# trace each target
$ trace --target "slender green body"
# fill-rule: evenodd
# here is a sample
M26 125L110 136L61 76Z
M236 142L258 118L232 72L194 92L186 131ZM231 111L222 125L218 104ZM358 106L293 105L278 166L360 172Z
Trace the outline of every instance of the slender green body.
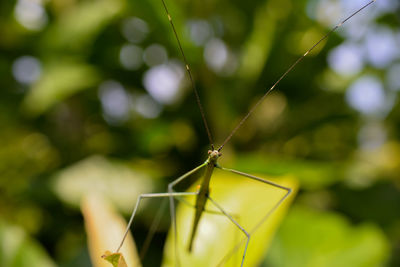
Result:
M205 209L206 204L209 192L209 185L212 174L217 163L217 160L221 154L221 153L216 150L212 151L209 151L209 158L208 156L206 171L204 176L196 199L195 210L195 214L192 227L192 230L189 243L188 250L190 253L192 250L193 242L196 234L199 222L202 214Z

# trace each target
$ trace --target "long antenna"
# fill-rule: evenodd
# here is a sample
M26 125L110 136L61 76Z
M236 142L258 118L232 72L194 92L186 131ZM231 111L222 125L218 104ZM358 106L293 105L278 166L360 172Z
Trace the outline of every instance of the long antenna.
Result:
M210 129L209 129L204 110L200 100L199 94L194 82L191 71L190 67L187 60L183 49L179 38L170 14L164 0L161 0L168 17L168 19L172 28L179 47L181 54L182 55L189 78L190 78L191 86L195 94L197 104L199 108L202 117L203 123L205 127L212 150L214 150L214 145L213 140Z
M312 50L339 28L347 21L377 0L372 0L369 2L342 21L333 28L324 36L309 49L289 67L287 70L273 85L256 103L249 111L241 120L228 136L217 150L221 151L224 146L232 137L236 132L244 123L248 118L257 108L270 93L270 92L274 90L276 86L280 83L280 81L288 75L296 65L302 61Z

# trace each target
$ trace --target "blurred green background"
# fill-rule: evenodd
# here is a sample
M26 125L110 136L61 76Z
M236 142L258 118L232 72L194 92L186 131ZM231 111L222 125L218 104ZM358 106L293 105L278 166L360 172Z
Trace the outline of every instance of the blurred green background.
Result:
M167 183L205 160L209 144L177 46L160 0L51 0L0 1L0 266L90 266L83 221L79 208L81 196L92 191L108 195L120 212L128 216L139 192L164 191ZM267 255L264 266L400 266L400 109L398 104L400 87L400 3L396 0L378 0L320 46L285 78L223 150L221 164L247 172L275 175L291 174L299 179L300 190ZM192 70L216 144L220 144L245 113L297 58L344 17L365 4L367 0L255 0L251 1L167 0L168 5ZM143 240L143 231L149 227L155 208L150 206L141 210L137 228L138 246ZM149 255L160 258L166 233L161 230Z

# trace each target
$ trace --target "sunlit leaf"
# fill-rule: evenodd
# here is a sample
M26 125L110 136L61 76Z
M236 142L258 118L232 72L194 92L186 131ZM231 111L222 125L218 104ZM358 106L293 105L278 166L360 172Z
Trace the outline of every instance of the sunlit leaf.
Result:
M88 246L91 259L93 266L98 267L110 267L110 263L102 259L102 255L107 251L113 250L117 249L122 238L126 228L126 224L123 218L115 212L107 201L98 195L93 194L89 194L83 199L81 207L85 222L85 227L88 238ZM115 266L119 267L130 266L140 266L140 262L132 236L129 233L119 253L107 253L105 258Z
M210 196L224 208L245 229L250 233L251 237L245 262L246 266L256 266L263 258L275 231L284 215L294 194L282 204L265 220L268 213L286 193L286 191L230 173L220 171L216 171L211 180L211 191ZM224 261L225 256L227 266L240 266L245 242L244 234L225 216L220 214L203 214L194 243L192 252L188 253L189 237L195 208L184 204L180 204L177 213L178 244L177 244L180 263L184 266L214 266ZM173 236L170 230L164 253L163 266L174 266L175 260ZM297 184L292 177L282 177L273 181L291 188L296 192ZM217 211L215 207L209 200L206 209ZM187 200L194 206L194 197ZM196 191L195 185L189 191ZM258 228L259 223L262 223Z
M79 206L83 197L90 193L96 193L100 195L106 196L121 210L127 214L131 212L139 194L145 192L150 192L154 190L154 171L150 170L146 172L139 169L133 168L121 162L111 161L101 156L92 156L62 170L55 176L52 185L54 190L61 200L73 206Z

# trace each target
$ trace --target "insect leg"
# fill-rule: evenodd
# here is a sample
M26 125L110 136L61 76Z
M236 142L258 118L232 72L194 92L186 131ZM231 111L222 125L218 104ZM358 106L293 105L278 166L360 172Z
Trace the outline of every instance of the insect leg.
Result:
M194 205L190 203L186 200L180 197L177 197L175 198L183 204L191 208L195 209L195 205ZM219 211L213 210L212 210L205 208L204 211L205 214L222 215L224 214ZM237 218L239 218L239 215L230 213L232 217Z
M173 192L171 193L156 193L144 194L140 194L137 200L136 204L129 221L127 227L120 244L117 249L116 252L120 252L119 251L122 246L131 226L133 222L133 220L137 211L141 201L146 198L161 198L166 197L185 196L191 196L196 195L199 193L197 192Z
M268 180L252 175L232 169L226 168L219 166L216 167L222 170L231 172L235 174L240 175L253 180L258 181L277 188L286 191L286 193L273 207L265 216L251 231L252 232L253 232L271 215L288 197L291 194L292 190L291 188L283 186Z
M292 191L292 189L288 187L283 186L274 182L252 175L232 169L222 167L218 165L216 167L222 170L226 171L254 180L268 185L277 188L286 192L279 200L267 213L252 229L250 229L249 233L252 234L263 224L280 205L288 198ZM227 254L221 262L223 262L239 249L239 248L243 243L244 239L243 241L238 243L231 251L231 252Z
M142 261L143 260L146 254L151 242L158 227L162 215L167 203L166 200L168 199L163 199L163 201L162 202L150 227L150 229L146 236L146 238L140 251L139 257Z
M241 265L241 267L243 267L244 262L247 251L247 249L250 239L250 234L229 214L216 202L209 196L206 197L223 213L232 223L234 223L246 236L246 243L242 258Z
M174 247L176 262L180 263L179 262L179 258L177 246L177 242L178 238L177 234L176 217L175 208L174 197L173 195L169 197L170 207L170 214L172 223L172 227L174 232ZM168 193L172 194L174 191L173 187L191 175L195 173L207 165L207 161L190 171L181 176L172 182L168 184Z

